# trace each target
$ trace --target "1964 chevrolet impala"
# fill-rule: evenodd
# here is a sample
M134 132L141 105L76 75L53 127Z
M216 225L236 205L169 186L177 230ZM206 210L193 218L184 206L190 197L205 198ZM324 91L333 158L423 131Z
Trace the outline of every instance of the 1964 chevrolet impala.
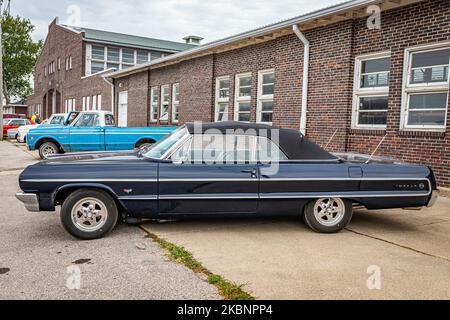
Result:
M369 209L431 206L435 198L436 182L431 169L426 166L369 161L359 162L344 160L329 153L307 139L296 130L280 129L264 125L225 122L199 125L187 123L156 144L144 154L123 153L114 155L102 153L61 157L30 166L20 175L19 181L22 191L16 195L30 211L54 211L56 206L61 206L61 222L70 234L82 239L92 239L102 237L114 228L120 212L125 220L181 218L205 216L211 217L236 216L302 216L307 225L316 231L325 233L338 232L351 221L353 204L361 205Z

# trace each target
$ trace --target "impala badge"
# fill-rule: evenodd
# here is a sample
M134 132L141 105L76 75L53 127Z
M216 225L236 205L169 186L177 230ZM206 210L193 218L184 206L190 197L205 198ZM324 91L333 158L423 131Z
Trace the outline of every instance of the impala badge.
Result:
M123 189L124 192L128 194L132 193L133 191L133 189Z

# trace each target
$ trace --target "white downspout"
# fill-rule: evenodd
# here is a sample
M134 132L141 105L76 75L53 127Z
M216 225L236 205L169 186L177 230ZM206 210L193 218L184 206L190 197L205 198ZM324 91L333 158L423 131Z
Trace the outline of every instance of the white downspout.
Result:
M306 122L307 112L308 90L309 68L309 63L310 43L304 35L300 30L297 24L292 26L293 31L302 42L304 45L303 73L302 96L301 111L300 126L300 130L303 135L306 135L306 128L307 120Z

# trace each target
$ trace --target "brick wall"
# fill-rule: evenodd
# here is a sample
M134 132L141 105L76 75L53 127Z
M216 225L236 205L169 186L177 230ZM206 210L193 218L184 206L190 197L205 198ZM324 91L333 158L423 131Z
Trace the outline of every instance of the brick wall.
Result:
M116 81L116 94L115 99L119 102L119 92L128 91L128 99L127 126L148 126L148 90L149 86L148 81L148 72L141 72L129 77L123 78ZM115 114L118 115L118 105L116 102L115 109Z
M402 85L404 54L406 48L414 46L450 40L450 1L437 1L428 1L383 13L381 29L373 31L367 29L365 19L354 22L354 37L353 48L354 56L373 52L390 51L391 55L389 91L389 107L386 131L368 131L350 130L347 150L367 153L373 150L386 133L387 135L377 154L389 156L409 162L431 165L437 175L439 184L450 186L450 121L447 121L447 129L445 133L440 133L405 131L400 130L400 119L402 92ZM352 120L348 119L348 128Z
M404 49L411 46L450 40L450 0L429 0L420 3L382 13L382 30L368 30L365 19L341 22L306 31L305 35L311 43L307 129L307 136L320 145L325 145L332 135L336 133L328 147L329 151L351 151L371 153L387 132L387 136L377 153L410 162L431 165L437 174L439 185L450 186L450 163L449 120L446 133L405 132L399 129L402 87ZM230 98L229 119L233 119L234 103L234 79L236 74L252 72L252 121L256 120L257 71L270 68L275 68L275 87L273 125L299 129L302 91L303 44L293 33L268 42L190 60L166 67L156 69L147 74L149 87L144 88L144 75L130 76L125 82L135 78L140 89L134 92L138 97L135 102L129 101L129 112L140 112L148 119L148 89L153 86L180 83L180 123L197 120L210 121L214 119L215 79L220 76L230 76ZM362 54L373 53L387 50L391 52L389 107L387 130L361 130L351 129L354 68L355 57ZM143 100L146 105L144 113Z
M56 112L64 112L64 101L67 99L75 99L76 103L76 110L82 110L82 97L91 96L90 100L92 106L92 96L102 94L102 110L111 110L111 86L105 81L101 75L97 75L83 78L85 67L84 55L85 45L83 39L82 34L76 33L58 25L55 19L49 26L49 31L40 55L35 66L34 77L34 93L26 100L31 109L37 104L41 104L44 110L46 109L45 104L49 105L44 113L45 117L51 115L51 99L45 98L49 91L58 92L58 99L56 108ZM48 66L53 60L55 63L55 73L49 74L47 68L47 76L44 76L44 67L48 68ZM72 56L72 69L65 71L65 59ZM60 69L58 69L58 57L60 60Z

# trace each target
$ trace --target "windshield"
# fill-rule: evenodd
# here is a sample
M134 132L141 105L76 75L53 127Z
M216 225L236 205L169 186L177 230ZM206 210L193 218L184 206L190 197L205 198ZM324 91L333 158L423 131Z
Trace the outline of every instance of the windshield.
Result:
M180 128L174 131L169 135L159 141L152 146L151 149L143 156L150 158L159 159L172 147L186 135L189 133L185 127L180 127Z

